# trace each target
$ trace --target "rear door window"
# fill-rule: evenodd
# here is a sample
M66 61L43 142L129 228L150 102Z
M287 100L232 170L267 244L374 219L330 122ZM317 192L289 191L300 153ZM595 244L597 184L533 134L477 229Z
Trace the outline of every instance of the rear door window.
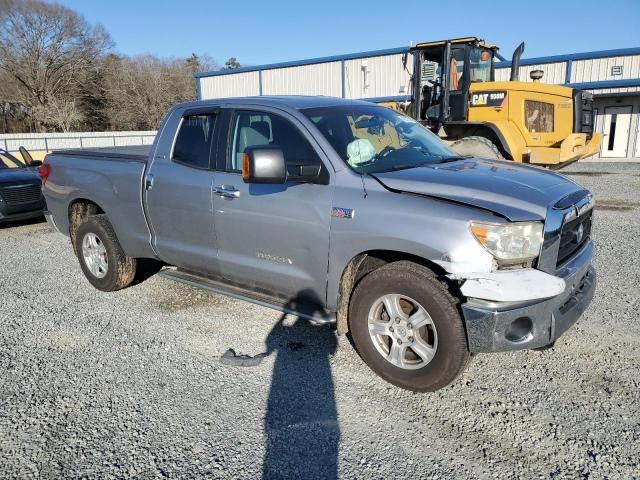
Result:
M212 147L214 140L214 131L216 120L216 114L196 114L183 117L176 139L171 160L196 168L203 169L209 169Z

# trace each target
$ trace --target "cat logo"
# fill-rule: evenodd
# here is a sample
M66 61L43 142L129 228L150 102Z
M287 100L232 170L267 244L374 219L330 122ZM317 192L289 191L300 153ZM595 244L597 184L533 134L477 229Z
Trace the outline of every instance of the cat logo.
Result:
M501 91L496 92L478 92L471 95L470 106L475 107L498 107L503 106L507 98L507 92Z

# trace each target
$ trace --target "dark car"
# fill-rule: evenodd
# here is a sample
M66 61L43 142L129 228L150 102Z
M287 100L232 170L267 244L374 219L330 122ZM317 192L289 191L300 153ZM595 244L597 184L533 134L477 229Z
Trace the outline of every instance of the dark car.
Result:
M23 163L7 151L0 149L0 224L8 222L28 219L42 216L45 208L45 202L42 192L38 168L41 162L33 161L25 150L22 155L29 163Z

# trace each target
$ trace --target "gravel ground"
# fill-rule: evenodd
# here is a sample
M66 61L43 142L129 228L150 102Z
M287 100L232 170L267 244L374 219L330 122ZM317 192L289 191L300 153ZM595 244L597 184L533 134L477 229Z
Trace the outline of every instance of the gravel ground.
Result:
M640 321L637 313L640 306L640 164L581 163L563 171L594 191L599 204L595 222L599 284L594 302L577 325L564 335L552 350L478 355L458 382L434 394L413 394L391 386L379 379L362 363L346 338L338 338L328 327L314 327L293 317L228 298L212 295L155 277L123 291L106 295L93 289L83 277L67 239L37 222L0 229L0 477L173 478L207 477L228 479L265 477L330 478L640 478ZM220 362L221 355L230 348L247 355L268 354L258 366L239 367Z

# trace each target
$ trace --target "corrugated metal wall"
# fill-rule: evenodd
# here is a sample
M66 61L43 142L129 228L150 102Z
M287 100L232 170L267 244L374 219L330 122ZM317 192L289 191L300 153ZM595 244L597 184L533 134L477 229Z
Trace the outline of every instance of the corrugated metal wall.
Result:
M631 56L623 56L582 60L576 60L572 62L572 82L587 82L613 80L634 79L640 78L640 55L633 55ZM622 72L618 75L613 75L611 70L615 67L622 67Z
M332 62L273 69L262 71L262 95L310 95L341 96L341 62Z
M370 98L403 95L408 94L410 74L402 67L402 54L345 60L345 98ZM410 73L413 69L413 65L411 61L406 65Z
M14 134L0 134L0 148L16 153L21 145L31 151L50 151L56 149L111 147L116 146L149 145L153 143L157 131L123 131L121 132L86 132L52 133Z
M213 76L200 78L201 98L205 99L234 97L243 96L255 96L260 94L259 85L259 72L258 71L247 72Z
M251 96L256 95L320 95L341 97L343 93L343 61L331 59L331 61L314 63L303 65L285 66L245 72L229 73L200 77L200 98L206 99ZM409 75L402 65L402 54L387 54L376 56L367 56L360 58L351 58L344 60L344 97L349 98L369 98L407 95L409 88ZM411 72L413 66L410 61L406 68Z
M544 71L544 75L540 82L552 84L564 84L566 79L566 62L557 62L553 63L520 66L519 71L519 75L520 81L526 81L531 82L530 76L530 72L534 70L540 70ZM508 81L511 73L511 68L496 68L495 75L496 81Z

